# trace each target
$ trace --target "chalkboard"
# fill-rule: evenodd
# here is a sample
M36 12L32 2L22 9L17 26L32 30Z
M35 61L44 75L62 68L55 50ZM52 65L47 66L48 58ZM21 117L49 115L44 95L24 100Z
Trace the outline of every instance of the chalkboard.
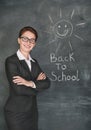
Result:
M18 32L22 27L27 25L32 26L38 31L39 37L36 46L32 52L32 57L37 59L43 71L47 74L50 79L51 83L51 87L43 92L39 93L37 98L38 102L39 118L39 130L91 130L91 0L50 0L52 1L46 0L21 0L23 1L15 0L11 0L9 1L5 0L1 0L0 3L0 63L0 74L1 72L0 81L0 124L0 129L7 130L6 124L4 118L3 107L8 96L8 83L6 77L4 68L4 64L6 57L16 52L18 48L17 40Z

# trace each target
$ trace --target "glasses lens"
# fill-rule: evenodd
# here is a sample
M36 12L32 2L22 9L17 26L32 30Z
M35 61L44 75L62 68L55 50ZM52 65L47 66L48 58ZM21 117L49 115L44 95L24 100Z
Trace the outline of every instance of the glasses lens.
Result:
M27 42L28 42L28 38L26 37L21 37L22 41Z
M29 40L30 43L35 43L35 39L32 38L30 39Z
M19 37L23 40L21 41L28 42L29 40L29 43L35 44L35 39L33 38L30 39L26 37Z

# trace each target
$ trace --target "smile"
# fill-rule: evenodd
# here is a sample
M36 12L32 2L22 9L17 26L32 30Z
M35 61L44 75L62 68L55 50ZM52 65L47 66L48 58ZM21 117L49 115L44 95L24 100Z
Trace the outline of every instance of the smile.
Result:
M64 30L64 32L62 34L57 31L57 35L62 36L60 37L64 37L68 34L69 30L68 29Z

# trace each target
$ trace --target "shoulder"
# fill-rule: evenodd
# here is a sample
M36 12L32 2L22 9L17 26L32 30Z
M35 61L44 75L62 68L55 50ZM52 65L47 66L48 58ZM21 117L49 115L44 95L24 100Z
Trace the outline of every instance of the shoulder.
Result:
M31 58L33 59L33 63L38 64L39 64L37 60L35 58Z
M18 59L17 55L16 54L16 53L12 55L7 57L5 60L5 62L16 62Z
M34 58L32 58L34 62L36 62L38 61Z

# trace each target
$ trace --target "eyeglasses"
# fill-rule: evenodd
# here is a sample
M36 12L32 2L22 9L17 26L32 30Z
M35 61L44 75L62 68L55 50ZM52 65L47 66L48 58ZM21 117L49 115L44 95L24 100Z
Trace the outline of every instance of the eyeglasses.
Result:
M21 38L23 42L28 42L29 40L29 43L35 44L35 39L34 38L28 39L30 38L22 36L19 38Z

